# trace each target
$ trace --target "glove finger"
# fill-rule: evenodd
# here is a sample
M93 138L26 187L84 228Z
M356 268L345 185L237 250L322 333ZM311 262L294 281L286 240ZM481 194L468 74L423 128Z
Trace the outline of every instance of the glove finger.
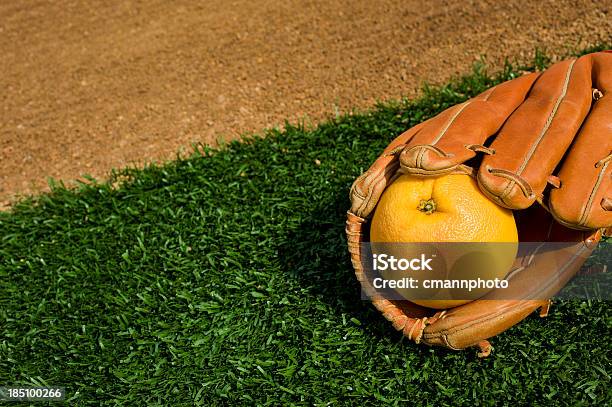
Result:
M482 146L490 136L496 133L508 117L524 100L529 90L539 74L534 73L500 84L461 104L451 107L427 122L403 150L400 156L400 163L404 172L419 175L437 175L451 172L464 162L475 156L477 151L489 151Z
M612 109L612 54L601 53L593 55L593 71L597 79L594 84L595 101L590 113L559 172L559 188L551 190L548 206L551 212L558 221L566 226L581 229L594 229L612 226L612 155L612 125L611 121Z
M478 172L478 180L483 192L500 205L513 209L524 209L533 204L536 199L541 199L548 180L567 150L588 113L592 101L591 55L587 55L576 60L567 60L554 65L546 71L537 79L524 103L510 116L491 145L497 154L484 157Z

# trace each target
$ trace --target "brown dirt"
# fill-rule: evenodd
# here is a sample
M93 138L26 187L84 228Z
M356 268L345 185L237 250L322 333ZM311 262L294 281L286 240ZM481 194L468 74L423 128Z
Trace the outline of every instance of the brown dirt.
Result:
M17 194L45 190L47 176L69 180L87 173L103 178L110 168L151 160L171 158L182 146L189 152L191 142L214 143L218 137L227 138L305 117L314 122L338 111L371 107L375 101L415 94L423 81L438 83L467 70L483 54L492 67L500 67L505 57L529 60L538 46L557 56L607 39L612 30L611 1L550 0L546 1L435 1L395 0L323 1L223 0L167 2L160 0L102 2L58 1L0 2L0 207Z

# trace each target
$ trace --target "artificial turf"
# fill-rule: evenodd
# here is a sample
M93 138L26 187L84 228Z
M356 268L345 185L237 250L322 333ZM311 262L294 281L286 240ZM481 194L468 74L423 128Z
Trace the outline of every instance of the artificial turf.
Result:
M54 183L53 192L24 200L10 212L0 214L0 385L65 385L71 405L378 405L384 403L392 405L602 405L610 402L610 336L612 321L606 301L558 301L546 320L533 316L493 340L494 352L488 359L477 359L475 351L456 352L416 345L402 337L369 303L362 301L347 253L344 226L350 184L373 161L390 140L408 128L524 69L509 67L492 77L482 68L441 88L428 88L418 100L381 104L371 111L336 117L314 128L291 125L215 149L198 147L192 156L140 169L116 170L108 183L91 180L74 191Z

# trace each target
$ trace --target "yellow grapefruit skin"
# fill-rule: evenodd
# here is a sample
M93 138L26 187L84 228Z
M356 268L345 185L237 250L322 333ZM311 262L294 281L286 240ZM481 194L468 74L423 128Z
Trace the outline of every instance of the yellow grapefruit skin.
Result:
M375 210L370 229L370 242L375 243L475 242L504 242L515 243L510 245L498 245L493 247L504 247L504 250L492 249L487 255L493 260L487 263L485 274L471 277L503 279L510 269L515 258L518 244L517 228L511 211L496 204L483 195L474 179L468 175L458 174L451 174L432 178L426 178L402 175L393 182L383 193ZM439 300L410 300L425 307L443 309L453 307L471 300L452 300L447 298ZM464 269L460 278L466 278ZM455 269L449 266L449 272ZM452 279L453 274L446 277Z

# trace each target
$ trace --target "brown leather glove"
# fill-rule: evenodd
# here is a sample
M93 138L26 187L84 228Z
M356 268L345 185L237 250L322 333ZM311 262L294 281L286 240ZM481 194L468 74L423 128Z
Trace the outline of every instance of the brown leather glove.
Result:
M543 308L542 316L548 312L549 299L572 278L601 238L601 229L612 227L612 57L611 52L599 52L555 64L543 73L534 73L500 84L461 104L451 107L437 116L412 128L395 139L369 169L354 182L350 195L351 203L346 229L353 266L365 292L396 328L415 341L457 349L478 345L481 357L488 355L491 348L486 339L502 332L520 321L537 308ZM516 210L529 208L536 201L549 211L550 215L536 206L515 213L520 241L567 242L563 249L521 253L511 272L516 299L498 299L495 291L480 299L449 310L437 311L421 307L407 301L389 300L379 296L364 277L360 246L368 240L368 223L382 192L401 172L421 176L435 176L453 172L463 172L475 175L483 192L499 205Z

